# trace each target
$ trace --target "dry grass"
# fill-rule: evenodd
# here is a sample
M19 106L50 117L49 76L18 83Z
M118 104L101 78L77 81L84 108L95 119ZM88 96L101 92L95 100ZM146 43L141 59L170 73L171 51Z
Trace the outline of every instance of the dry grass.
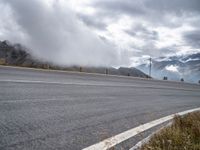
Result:
M141 148L141 150L200 150L200 112L193 112L195 113L191 113L182 117L180 116L176 116L173 121L172 125L163 129L158 133L154 135L153 136L148 143L143 145Z

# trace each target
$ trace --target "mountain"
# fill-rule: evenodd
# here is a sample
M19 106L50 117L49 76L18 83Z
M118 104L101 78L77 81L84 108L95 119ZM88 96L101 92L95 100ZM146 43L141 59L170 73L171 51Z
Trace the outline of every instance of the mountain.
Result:
M197 83L200 79L200 53L194 53L196 54L192 54L180 56L162 57L156 58L152 60L152 76L156 78L162 79L165 76L169 78L167 79L174 80L179 80L182 78L186 81L190 82L194 82ZM149 65L147 64L142 64L136 67L137 68L147 73L149 70Z
M0 64L3 65L21 66L26 67L31 67L44 68L45 64L45 63L40 62L33 58L30 54L26 52L28 50L19 44L14 44L13 46L10 42L6 41L1 42L0 40Z
M141 71L135 68L129 68L121 67L118 69L110 67L111 68L99 67L86 67L70 66L72 67L65 66L61 66L55 65L49 62L44 62L35 58L29 53L28 54L28 49L19 44L11 44L10 42L6 41L0 41L0 65L9 65L14 66L31 67L35 68L54 69L59 70L76 71L92 73L108 74L115 75L132 76L137 77L148 78L148 75L147 75Z

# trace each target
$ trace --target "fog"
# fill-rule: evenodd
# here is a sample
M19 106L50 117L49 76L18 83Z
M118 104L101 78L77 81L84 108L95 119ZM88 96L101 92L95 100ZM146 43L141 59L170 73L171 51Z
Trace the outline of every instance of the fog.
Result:
M0 25L1 31L0 38L3 39L10 40L11 42L23 44L29 51L32 55L44 61L52 62L56 64L63 65L71 65L94 66L114 66L119 64L120 60L117 49L107 41L103 40L91 31L87 26L77 19L76 14L71 10L70 6L67 2L55 1L28 0L4 0L6 1L1 1L0 6L2 9L2 16L0 20Z
M182 55L186 55L200 52L199 43L199 27L200 17L199 0L175 0L172 2L166 2L166 0L96 0L6 0L0 0L0 41L8 40L12 43L19 43L26 47L32 55L38 59L60 65L70 66L74 65L83 66L105 66L120 67L118 66L132 67L142 63L146 58L143 56L154 57L162 57Z

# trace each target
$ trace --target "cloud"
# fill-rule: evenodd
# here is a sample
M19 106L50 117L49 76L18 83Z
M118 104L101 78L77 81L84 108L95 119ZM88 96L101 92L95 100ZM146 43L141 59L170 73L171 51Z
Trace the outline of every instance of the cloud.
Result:
M101 20L98 18L96 18L82 14L79 14L78 16L81 21L83 21L83 24L84 22L87 26L92 27L96 29L103 30L105 30L106 26L107 26L106 23L105 23Z
M18 42L23 44L32 50L31 52L36 56L45 60L53 62L57 64L68 65L80 65L99 66L116 65L118 62L118 56L115 48L108 44L103 41L86 26L81 22L77 18L76 14L72 11L70 7L64 3L58 1L22 0L14 1L16 0L11 0L7 1L1 1L1 6L8 7L1 16L7 15L8 10L10 15L5 17L8 20L12 20L11 22L19 28L13 29L13 25L11 23L1 26L1 33L3 30L7 30L7 33L2 33L0 36L1 39L5 38L10 39L14 42Z
M100 18L100 20L106 24L104 21L105 19L110 21L107 24L107 25L102 34L104 36L108 36L111 41L121 48L125 48L129 51L133 51L132 59L136 54L136 57L144 55L159 56L163 56L168 55L192 53L200 51L200 48L194 45L198 45L198 41L193 41L193 44L186 41L184 35L186 33L198 27L200 20L200 6L198 0L174 0L173 2L169 2L165 0L112 0L108 1L104 0L94 0L87 4L96 9L95 13L91 16L87 16L95 23L95 18Z
M137 1L127 0L123 0L125 1L119 0L108 0L110 1L104 0L96 0L92 5L97 8L100 12L102 12L104 11L108 16L110 13L112 17L114 13L116 15L121 15L125 13L127 14L134 15L142 15L146 12L145 11L143 8L143 2L141 1L135 0Z
M124 31L131 36L141 38L145 40L157 40L159 35L158 35L157 31L152 30L148 29L149 28L142 25L137 25L133 27L130 29Z
M180 17L186 13L199 13L200 11L200 1L198 0L189 0L191 1L185 0L175 0L168 2L170 1L162 0L122 0L108 0L110 1L104 0L93 0L92 5L101 12L107 12L107 14L111 16L116 15L122 15L127 14L131 16L138 16L147 18L153 18L157 20L162 20L162 18L157 18L154 16L163 16L167 14L172 14Z
M172 65L168 65L170 66L166 66L165 69L168 71L174 72L178 73L179 71L178 70L178 66Z
M198 29L196 30L192 30L194 31L187 32L184 34L184 38L188 44L189 44L196 48L200 48L200 30Z
M195 12L199 13L200 11L200 1L198 0L189 0L191 1L185 0L175 0L168 2L170 1L162 0L148 0L146 1L145 2L145 6L155 11L157 11L165 13L175 13L177 15L181 15L185 13L186 12Z
M0 25L0 38L22 43L31 48L34 54L46 60L50 60L56 63L72 65L111 65L109 66L129 65L133 64L134 60L145 55L155 57L186 54L200 52L199 36L200 14L200 0L175 0L171 1L161 0L91 0L84 1L74 0L42 0L44 1L36 0L1 0L0 5L1 10Z

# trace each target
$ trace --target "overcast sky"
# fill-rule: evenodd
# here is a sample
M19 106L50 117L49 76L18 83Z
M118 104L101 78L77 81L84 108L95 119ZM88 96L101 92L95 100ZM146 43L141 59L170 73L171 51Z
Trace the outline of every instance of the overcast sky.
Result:
M110 66L128 66L135 65L141 60L145 59L149 56L154 57L186 54L200 52L200 0L175 0L171 1L165 0L66 0L0 0L0 40L8 40L14 43L20 43L29 48L31 53L37 57L46 60L59 64L70 65Z

